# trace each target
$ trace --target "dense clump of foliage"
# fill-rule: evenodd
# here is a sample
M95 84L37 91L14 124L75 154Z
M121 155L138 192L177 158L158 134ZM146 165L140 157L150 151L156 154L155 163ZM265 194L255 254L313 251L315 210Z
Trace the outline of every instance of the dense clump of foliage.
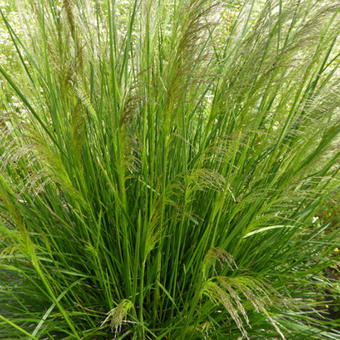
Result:
M339 58L338 41L340 4L336 2L307 0L269 1L259 7L255 0L235 10L204 0L154 1L29 0L21 3L23 33L18 36L2 10L2 19L12 39L22 71L19 84L8 67L0 66L0 74L7 84L2 96L5 113L1 115L0 174L0 338L63 339L175 339L299 338L336 339L339 335L336 320L327 319L322 308L325 291L336 294L336 286L322 271L337 260L332 254L339 240L339 231L322 222L315 223L315 214L338 187L339 151L337 147L340 132L339 101ZM8 91L16 94L25 109L13 110ZM227 12L228 28L222 27Z

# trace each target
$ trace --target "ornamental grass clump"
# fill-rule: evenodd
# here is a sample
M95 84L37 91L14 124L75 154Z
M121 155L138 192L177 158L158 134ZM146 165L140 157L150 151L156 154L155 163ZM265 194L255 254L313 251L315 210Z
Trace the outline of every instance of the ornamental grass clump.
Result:
M19 1L22 33L18 35L2 10L2 20L10 35L22 69L19 83L6 66L0 66L2 98L0 156L0 339L19 339L248 339L335 339L340 336L337 322L328 318L324 308L326 291L336 291L335 283L323 276L323 270L337 260L331 254L339 241L339 230L322 223L314 224L315 217L323 202L338 189L340 115L339 110L339 2L288 0L246 3L240 11L231 15L227 30L223 28L223 5L206 0L153 1L149 0L112 1L108 0ZM25 108L16 111L7 93L15 94Z

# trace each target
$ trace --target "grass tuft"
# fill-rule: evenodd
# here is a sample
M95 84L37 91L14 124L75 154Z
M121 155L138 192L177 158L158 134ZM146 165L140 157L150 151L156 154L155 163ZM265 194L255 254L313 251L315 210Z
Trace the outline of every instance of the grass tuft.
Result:
M249 1L243 6L234 1L227 2L228 7L206 0L153 1L69 0L19 0L22 32L16 34L4 10L0 8L2 20L11 38L21 70L16 70L0 65L1 130L0 153L0 339L12 339L26 336L32 339L232 339L238 338L333 339L339 338L339 322L326 316L324 296L339 294L338 284L323 274L324 270L338 261L333 249L339 246L339 231L328 223L315 219L321 208L339 189L339 58L340 6L337 2L307 0ZM14 106L13 95L21 101L20 111Z

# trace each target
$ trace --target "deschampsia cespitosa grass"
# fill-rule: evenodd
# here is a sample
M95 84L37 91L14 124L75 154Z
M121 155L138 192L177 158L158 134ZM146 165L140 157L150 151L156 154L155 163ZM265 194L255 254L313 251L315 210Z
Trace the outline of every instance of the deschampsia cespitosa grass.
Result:
M25 30L18 35L1 9L2 24L7 26L21 69L14 72L0 64L1 83L0 206L0 339L61 339L339 339L339 322L326 316L323 298L326 293L339 294L339 284L326 277L322 270L337 262L332 253L339 241L339 231L315 220L322 203L338 189L340 115L339 110L339 1L296 0L248 1L237 12L228 6L233 1L217 2L202 0L155 1L149 0L30 0L18 2L18 21ZM14 93L25 108L17 111L11 100Z

